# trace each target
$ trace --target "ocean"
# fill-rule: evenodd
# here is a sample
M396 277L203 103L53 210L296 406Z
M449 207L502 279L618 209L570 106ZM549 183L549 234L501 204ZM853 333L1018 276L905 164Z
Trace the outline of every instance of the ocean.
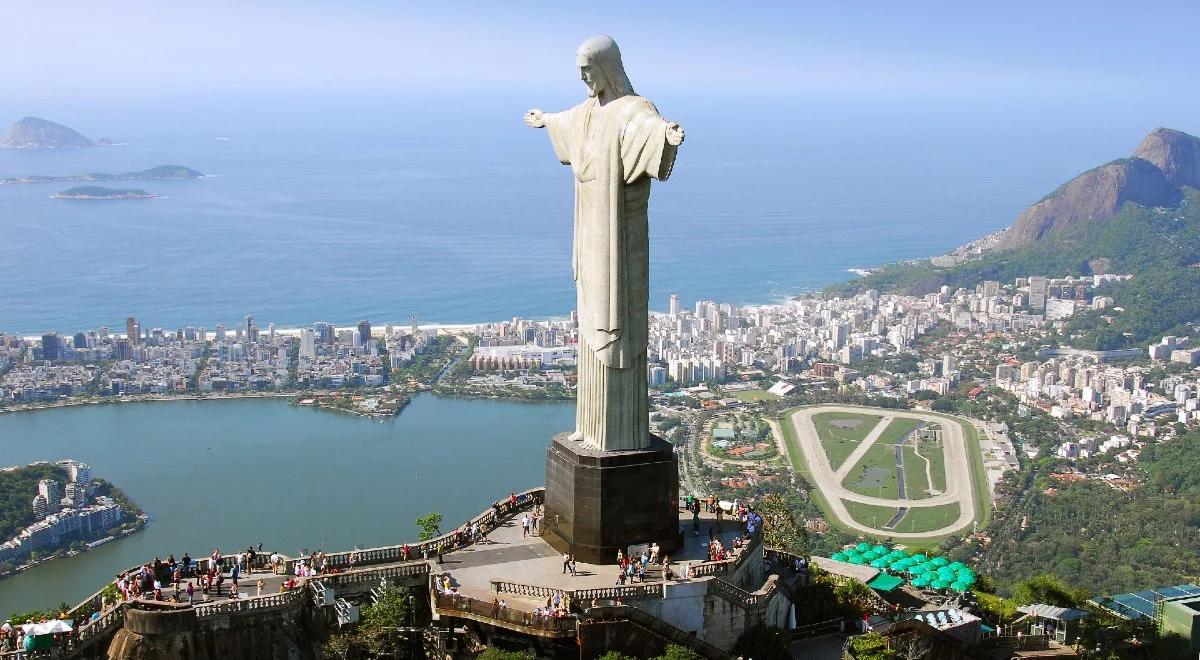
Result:
M582 100L576 89L540 93L414 95L398 92L355 97L269 94L147 98L72 104L0 102L0 124L32 113L124 145L64 152L0 151L0 177L140 170L162 164L188 165L209 176L195 181L122 182L163 196L151 200L75 201L49 198L72 184L0 185L0 331L28 334L122 327L125 316L136 315L145 327L232 326L251 313L262 326L296 327L320 320L348 326L361 319L382 323L460 323L569 314L575 298L570 269L572 188L569 170L557 164L545 134L522 126L521 113L531 105L554 110ZM768 303L854 276L849 270L940 253L1009 224L1021 209L1081 170L1128 152L1152 126L1126 114L1098 114L1082 121L1066 107L920 102L883 106L869 99L742 98L649 92L664 115L682 122L688 135L671 180L655 185L651 199L651 307L664 310L673 291L687 304L701 298L736 303Z

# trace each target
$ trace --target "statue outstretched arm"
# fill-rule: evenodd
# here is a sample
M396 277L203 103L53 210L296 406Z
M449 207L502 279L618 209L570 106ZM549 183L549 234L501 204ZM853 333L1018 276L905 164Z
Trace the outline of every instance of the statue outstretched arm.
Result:
M527 111L522 119L527 126L534 128L544 128L545 126L544 112L540 109L535 108Z

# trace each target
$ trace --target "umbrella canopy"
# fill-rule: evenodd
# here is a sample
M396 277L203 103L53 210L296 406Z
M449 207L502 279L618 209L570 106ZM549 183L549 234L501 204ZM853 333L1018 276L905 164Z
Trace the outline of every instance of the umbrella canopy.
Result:
M876 545L871 549L880 555L885 554L889 551L888 548L882 545Z
M859 542L855 547L856 550L860 552L865 552L871 549L871 544L864 542Z
M847 559L848 562L859 565L865 564L866 560L861 556L852 556Z
M869 550L861 554L863 558L869 561L876 559L878 556L873 550Z
M44 623L26 624L22 626L26 634L35 636L48 635L69 632L73 629L69 622L58 619L42 622Z
M912 586L920 588L923 588L929 585L930 581L923 577L919 577L911 581Z
M843 553L839 552L833 554L830 558L836 561L841 561L843 562L847 560L847 556Z
M934 565L939 567L946 566L949 562L945 557L937 556L939 557L934 557L931 561Z
M955 576L955 572L951 570L946 567L941 567L943 568L937 569L937 574L944 579L953 579Z
M926 572L929 568L926 562L919 562L915 560L911 560L914 562L910 566L909 571L915 574L921 574Z
M953 570L958 571L962 569L967 568L963 563L957 561L950 564L949 563L949 567Z
M900 550L893 550L886 555L891 560L896 560L905 558L906 554Z
M882 558L876 558L869 563L870 567L881 569L887 566L887 561Z
M966 574L958 574L957 581L967 585L972 585L976 583L976 578L974 575Z
M951 583L950 588L959 592L964 592L970 589L970 585L959 581Z
M911 557L920 562L924 562L928 560L928 557L924 554L916 554Z
M891 562L888 566L889 570L896 572L901 572L906 569L906 565L904 564L904 560L896 560Z
M931 583L931 585L933 588L941 590L941 589L945 589L949 587L950 583L944 580L937 580Z

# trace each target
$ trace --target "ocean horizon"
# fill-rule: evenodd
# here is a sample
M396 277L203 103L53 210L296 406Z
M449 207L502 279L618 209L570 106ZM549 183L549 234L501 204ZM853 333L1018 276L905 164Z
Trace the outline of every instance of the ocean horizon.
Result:
M359 321L470 325L482 319L544 318L569 314L575 299L570 270L572 186L569 170L557 164L545 134L522 126L521 113L531 105L558 110L582 99L573 87L547 92L453 98L434 109L421 97L326 98L313 96L166 97L106 102L94 108L0 102L0 124L32 113L125 146L59 151L0 151L0 178L40 174L121 173L167 164L185 165L208 175L198 180L120 182L162 196L147 200L78 201L49 198L72 183L0 185L0 331L24 335L123 327L125 317L135 315L144 327L233 326L252 313L260 324L296 329L321 320L345 327ZM651 309L663 310L672 291L687 305L700 298L739 304L770 304L853 277L854 271L900 260L938 255L1011 223L1019 211L1080 171L1131 149L1152 126L1115 111L1082 121L1065 107L949 106L932 102L882 108L860 99L765 98L750 100L648 92L666 117L680 121L689 132L670 181L654 184L651 200ZM780 117L779 123L742 120L761 115Z

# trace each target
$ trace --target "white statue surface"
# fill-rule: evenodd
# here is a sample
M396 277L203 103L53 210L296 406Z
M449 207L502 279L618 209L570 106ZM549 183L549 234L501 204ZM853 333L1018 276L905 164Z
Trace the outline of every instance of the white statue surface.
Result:
M531 127L546 128L558 160L573 169L575 194L573 270L576 283L579 345L576 429L571 438L605 451L643 449L649 447L647 372L649 261L647 213L651 179L667 180L685 134L678 124L664 119L651 102L635 93L626 75L618 47L610 37L600 36L586 40L577 51L577 63L588 90L588 99L563 112L545 113L537 109L526 112L524 122Z

